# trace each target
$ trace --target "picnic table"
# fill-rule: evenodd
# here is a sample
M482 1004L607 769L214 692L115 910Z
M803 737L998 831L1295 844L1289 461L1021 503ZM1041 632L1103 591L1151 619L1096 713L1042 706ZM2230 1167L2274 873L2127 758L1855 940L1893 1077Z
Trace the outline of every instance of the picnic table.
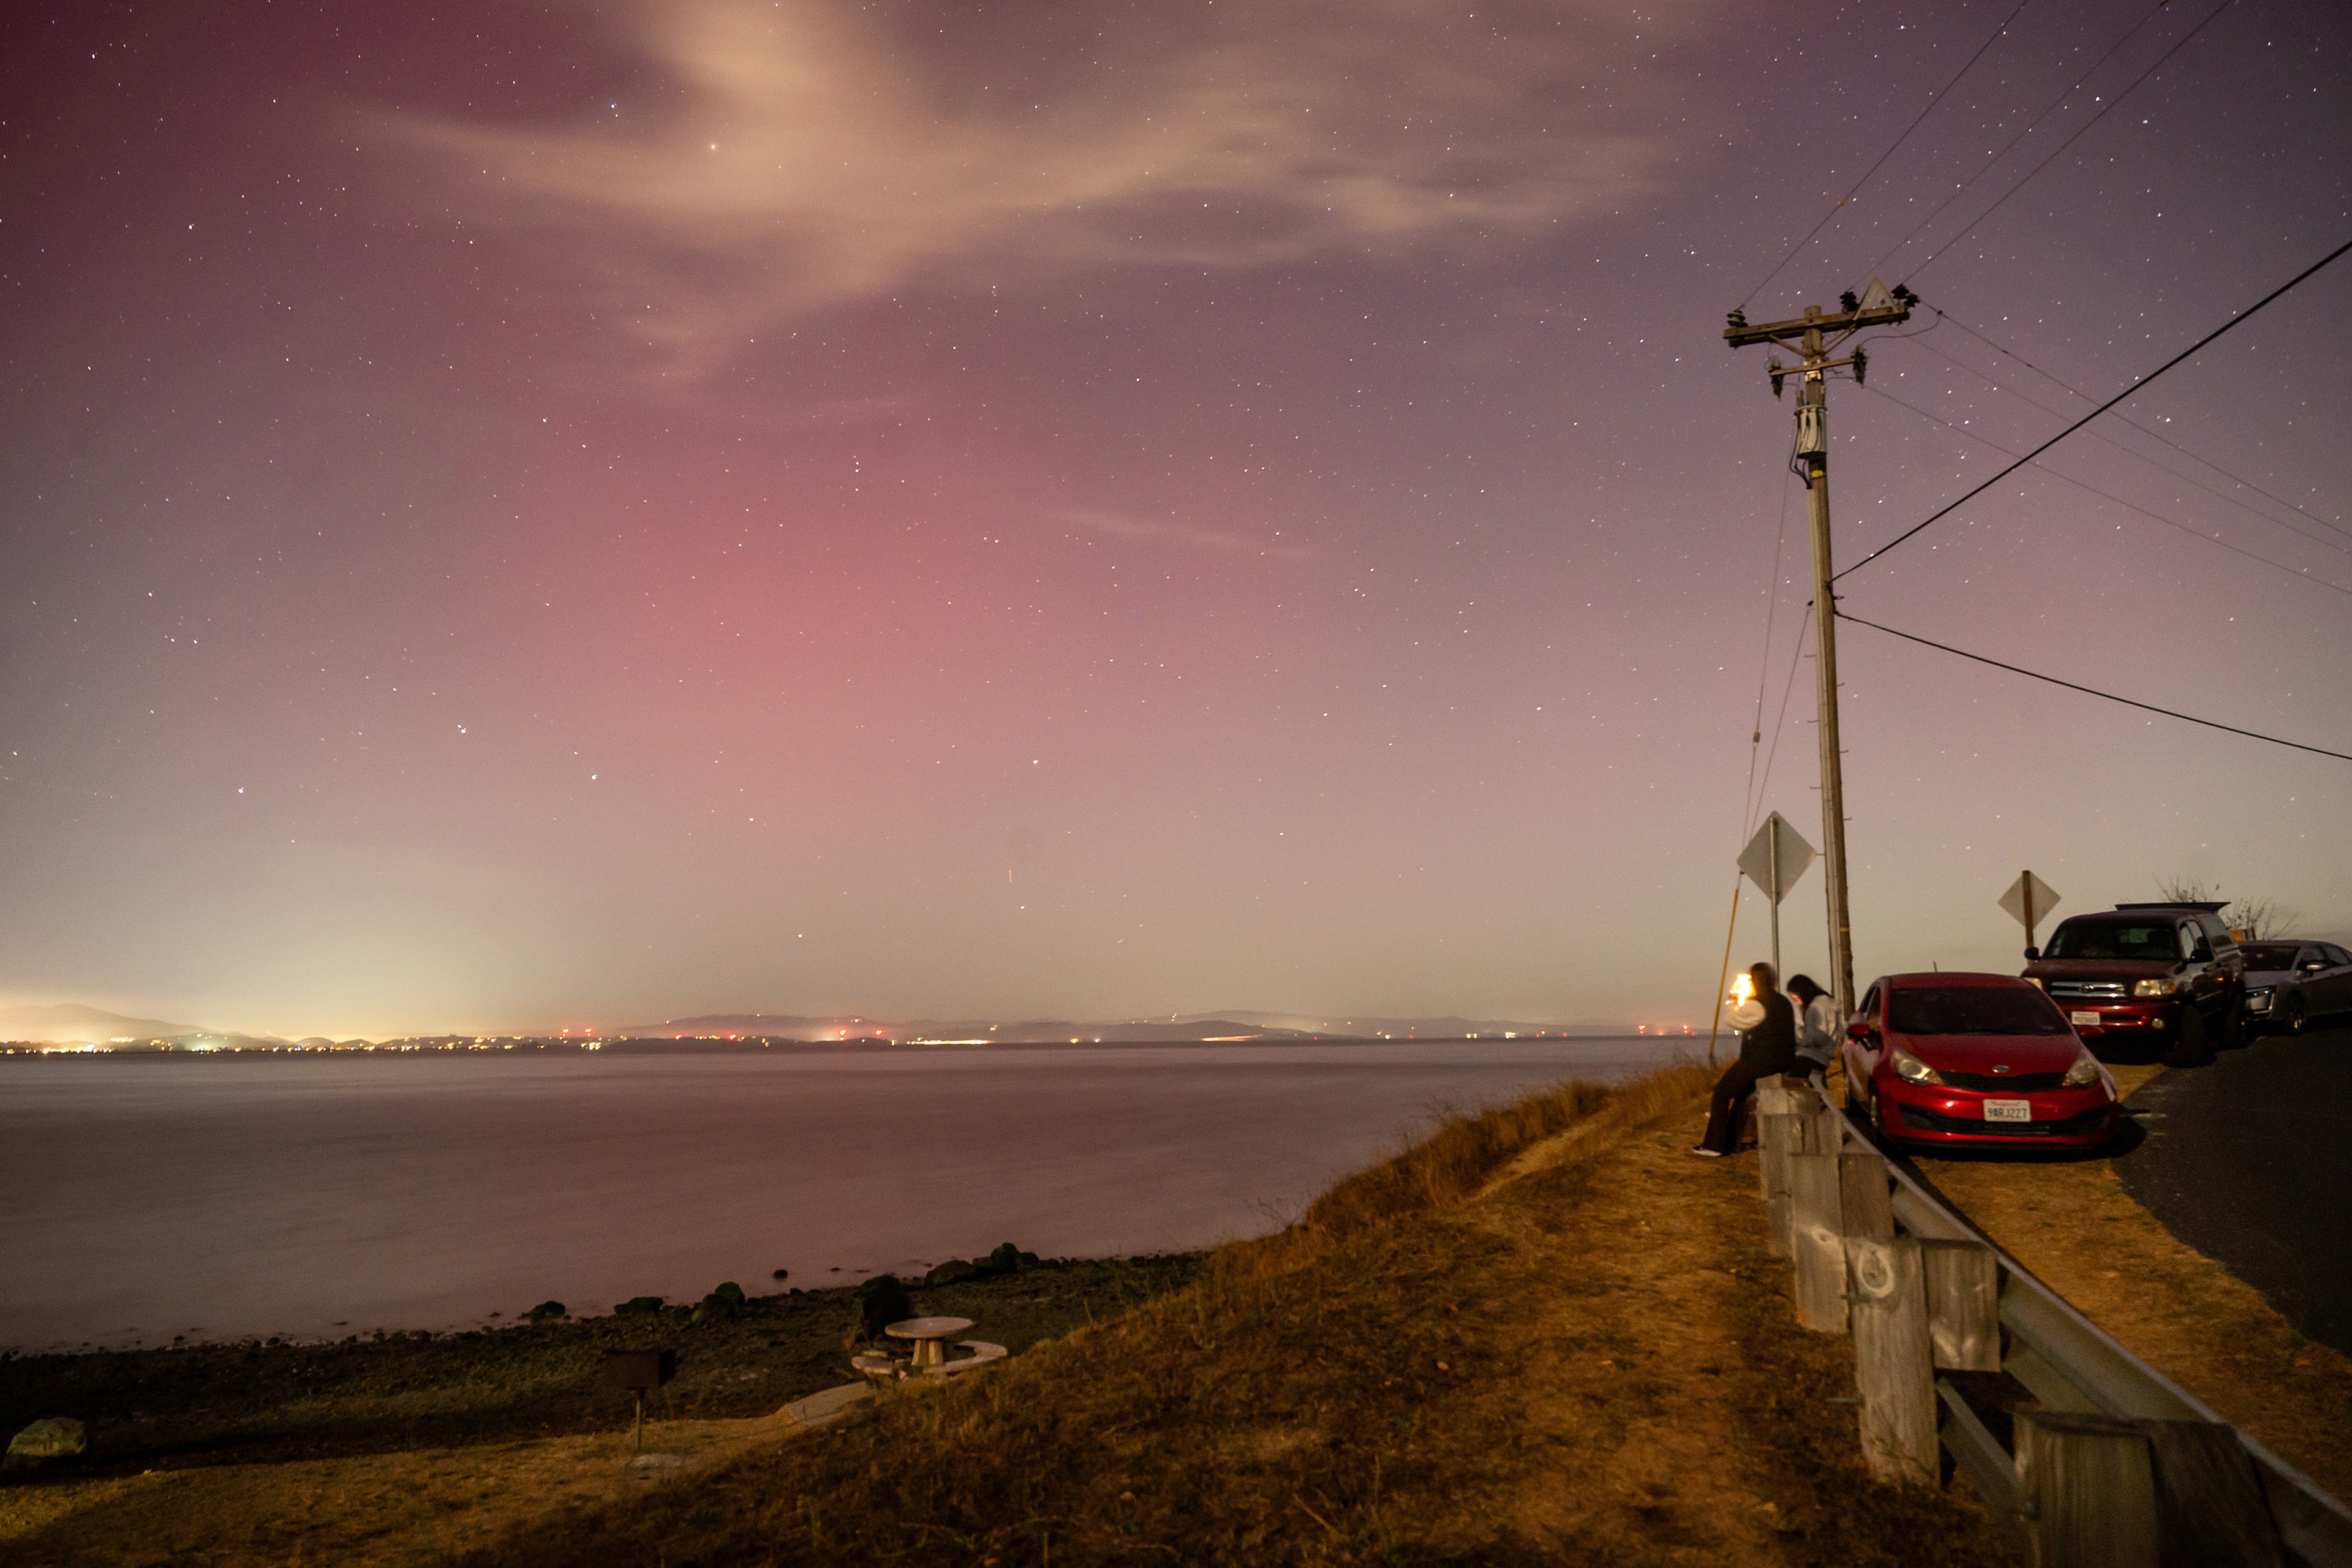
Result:
M883 1331L891 1338L913 1342L912 1363L915 1370L921 1371L940 1366L945 1362L944 1346L946 1342L972 1329L976 1325L972 1320L950 1317L922 1317L887 1324Z
M952 1361L946 1359L946 1342L974 1327L972 1320L946 1317L928 1317L900 1321L885 1326L884 1334L912 1344L911 1359L904 1362L878 1351L853 1356L852 1366L864 1376L878 1382L895 1382L908 1375L945 1377L1002 1359L1009 1353L1005 1346L969 1338L955 1342L971 1354Z

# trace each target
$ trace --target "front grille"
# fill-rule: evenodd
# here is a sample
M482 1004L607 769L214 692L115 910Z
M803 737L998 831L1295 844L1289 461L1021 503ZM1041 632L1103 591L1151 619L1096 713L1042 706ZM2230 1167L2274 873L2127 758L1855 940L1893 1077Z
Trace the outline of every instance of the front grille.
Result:
M1895 1107L1902 1125L1916 1131L1991 1137L2027 1138L2080 1136L2097 1131L2107 1113L2105 1106L2061 1121L2014 1123L1949 1117L1905 1103Z
M2088 981L2053 980L2047 983L2048 994L2054 997L2068 997L2088 999L2126 999L2128 994L2128 984L2119 981Z
M2007 1090L2026 1093L2053 1089L2063 1086L2064 1072L2006 1075L1976 1074L1937 1069L1938 1075L1948 1086L1982 1091L1999 1091Z

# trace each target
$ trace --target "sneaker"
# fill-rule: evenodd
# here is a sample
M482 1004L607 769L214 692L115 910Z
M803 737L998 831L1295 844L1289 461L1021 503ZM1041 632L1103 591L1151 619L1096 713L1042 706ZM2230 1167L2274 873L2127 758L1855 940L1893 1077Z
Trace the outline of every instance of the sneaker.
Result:
M1704 1146L1695 1146L1691 1152L1696 1155L1705 1158L1716 1159L1724 1157L1723 1152L1714 1150Z

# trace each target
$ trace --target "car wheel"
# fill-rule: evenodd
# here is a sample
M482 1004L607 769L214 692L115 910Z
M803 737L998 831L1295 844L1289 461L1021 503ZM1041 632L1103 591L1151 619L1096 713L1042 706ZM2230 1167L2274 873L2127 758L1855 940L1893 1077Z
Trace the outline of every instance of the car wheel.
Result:
M2191 1068L2208 1065L2214 1059L2204 1016L2192 1005L2182 1007L2179 1035L2173 1046L2159 1058L2165 1066L2175 1068Z
M1873 1091L1868 1100L1868 1119L1874 1131L1884 1143L1890 1147L1900 1148L1904 1140L1888 1125L1883 1097Z

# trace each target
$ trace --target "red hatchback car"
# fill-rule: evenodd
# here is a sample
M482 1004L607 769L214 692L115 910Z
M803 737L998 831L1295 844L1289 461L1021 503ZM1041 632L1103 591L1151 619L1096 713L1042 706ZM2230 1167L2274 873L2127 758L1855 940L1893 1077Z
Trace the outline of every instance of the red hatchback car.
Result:
M1847 1030L1843 1057L1849 1106L1862 1112L1883 1136L1900 1143L1986 1146L2031 1142L2055 1147L2098 1147L2114 1138L2122 1120L2114 1081L2043 992L2021 978L1988 973L1935 973L1890 975L1873 982Z

